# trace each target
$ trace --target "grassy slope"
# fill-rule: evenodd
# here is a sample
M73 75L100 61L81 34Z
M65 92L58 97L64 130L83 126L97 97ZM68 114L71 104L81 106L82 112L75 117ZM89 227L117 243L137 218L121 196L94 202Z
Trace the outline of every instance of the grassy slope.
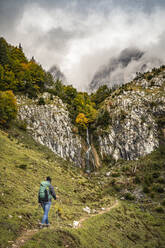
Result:
M37 197L40 181L44 179L48 175L52 175L53 183L56 188L56 192L60 197L52 207L50 211L50 219L56 227L58 222L58 226L66 226L72 223L74 219L79 219L83 214L82 209L87 203L90 207L94 206L99 208L99 204L104 205L104 202L99 203L101 189L97 187L94 191L87 178L83 176L81 171L73 166L69 163L57 157L53 153L43 146L36 144L25 132L13 127L8 134L4 132L0 131L0 173L1 177L0 184L0 210L1 214L0 221L0 247L6 247L9 241L14 240L19 234L22 229L31 228L35 228L42 215L42 210L38 208ZM109 204L113 203L113 199L108 195L108 200Z
M108 213L88 219L83 225L83 227L79 229L51 230L47 231L47 230L40 232L33 237L33 239L26 243L23 247L26 248L34 248L45 247L49 248L54 247L71 247L92 248L90 247L98 248L103 247L108 248L131 247L129 248L136 247L142 248L145 247L159 247L163 248L165 244L165 240L164 236L165 230L164 223L164 219L163 215L158 214L153 216L148 212L142 212L139 206L133 204L123 203L116 209L113 209Z
M9 242L16 239L20 234L22 229L31 229L35 228L42 215L42 210L38 208L37 199L37 194L40 181L44 179L46 175L51 175L58 195L61 197L52 207L50 211L50 219L52 223L53 229L40 231L29 241L23 246L27 248L38 247L108 247L164 247L165 243L164 207L163 205L164 193L159 193L153 189L154 184L158 184L164 187L163 181L157 179L164 177L165 165L165 155L162 149L155 152L143 159L133 162L125 162L121 161L113 167L107 169L112 172L110 177L106 177L107 167L105 167L88 178L78 169L72 167L70 163L64 161L56 156L46 148L37 144L23 131L13 127L8 134L0 131L0 173L1 177L0 198L0 209L1 213L0 222L0 247L8 247L13 244ZM90 208L98 210L102 207L105 207L113 204L115 198L123 196L125 194L123 189L128 189L131 193L136 188L143 187L149 181L148 185L149 191L141 201L137 203L128 201L121 201L119 208L111 210L109 213L97 216L85 221L82 228L76 229L69 228L68 224L72 224L73 220L77 220L86 215L82 210L83 207L88 205ZM133 168L137 166L136 173L132 174ZM153 181L146 178L147 176L153 176ZM137 182L135 178L141 179L138 185ZM155 172L158 172L159 176L155 178ZM155 211L156 206L160 213ZM151 194L154 193L154 199Z

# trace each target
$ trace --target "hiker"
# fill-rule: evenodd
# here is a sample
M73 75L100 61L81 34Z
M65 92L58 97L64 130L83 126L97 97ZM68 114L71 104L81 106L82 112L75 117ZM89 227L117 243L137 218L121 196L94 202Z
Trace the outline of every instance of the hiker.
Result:
M40 225L41 228L45 226L50 226L50 224L48 220L48 214L50 209L52 197L53 198L56 200L56 195L53 186L51 184L51 178L48 176L46 179L46 181L41 182L39 191L38 196L38 201L39 203L42 207L44 211L44 214L41 222Z

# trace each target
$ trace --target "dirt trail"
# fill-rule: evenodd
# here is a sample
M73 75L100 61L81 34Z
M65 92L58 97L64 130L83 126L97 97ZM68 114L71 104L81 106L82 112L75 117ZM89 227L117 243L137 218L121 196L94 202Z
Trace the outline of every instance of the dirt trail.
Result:
M39 229L32 229L30 230L25 230L19 238L18 236L18 239L12 244L12 248L19 248L23 246L26 242L26 241L30 240L33 235L39 231Z
M119 203L117 200L112 206L103 210L102 210L95 214L91 214L88 216L82 218L78 221L79 223L79 225L75 228L80 228L81 227L83 222L88 219L94 216L101 215L113 209L114 208L116 208L119 204Z
M18 238L14 243L13 241L12 248L21 248L27 241L31 239L33 235L40 231L40 229L32 229L30 230L25 230L19 238L18 236ZM111 207L107 208L104 210L102 210L95 214L91 214L87 216L82 218L78 221L79 223L77 227L75 228L79 228L81 227L83 222L88 219L95 216L103 214L109 211L114 208L116 208L119 204L119 203L117 200Z

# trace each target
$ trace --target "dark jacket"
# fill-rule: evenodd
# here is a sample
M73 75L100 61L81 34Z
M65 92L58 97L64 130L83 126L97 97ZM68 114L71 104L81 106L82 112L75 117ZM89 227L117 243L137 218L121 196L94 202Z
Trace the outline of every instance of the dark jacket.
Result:
M55 200L56 200L56 194L53 186L51 185L49 186L50 192L50 193Z

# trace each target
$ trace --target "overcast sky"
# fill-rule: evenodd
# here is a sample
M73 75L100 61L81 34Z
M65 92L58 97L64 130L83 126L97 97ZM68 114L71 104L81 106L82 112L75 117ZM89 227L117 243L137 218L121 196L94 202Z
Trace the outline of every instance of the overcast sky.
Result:
M116 56L125 48L133 46L141 49L151 55L165 59L165 0L32 0L0 0L0 36L2 36L10 43L15 45L22 44L25 53L30 59L33 55L39 63L41 63L46 70L55 64L59 66L68 79L72 84L80 89L84 89L91 80L94 74L100 66L107 63L111 57Z

